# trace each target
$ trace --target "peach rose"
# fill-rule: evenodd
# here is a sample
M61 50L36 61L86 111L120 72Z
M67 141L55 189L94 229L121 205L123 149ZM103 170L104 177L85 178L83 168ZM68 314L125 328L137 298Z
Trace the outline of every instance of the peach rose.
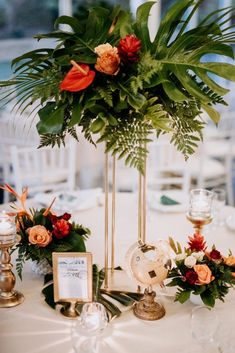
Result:
M212 276L212 273L210 269L206 264L201 264L203 265L195 265L193 268L194 270L197 274L198 275L198 279L196 283L197 284L199 285L208 284L212 281L214 280L214 276Z
M235 266L235 256L231 256L233 255L226 257L223 258L223 259L226 265L231 266Z
M29 235L29 242L32 244L38 245L40 247L46 247L52 240L52 235L44 226L40 225L36 225L28 229L27 231Z
M97 62L96 63L95 67L97 71L102 72L109 75L115 75L117 74L119 70L120 58L118 54L118 51L116 47L113 47L108 43L97 46L95 49L96 54L98 54Z

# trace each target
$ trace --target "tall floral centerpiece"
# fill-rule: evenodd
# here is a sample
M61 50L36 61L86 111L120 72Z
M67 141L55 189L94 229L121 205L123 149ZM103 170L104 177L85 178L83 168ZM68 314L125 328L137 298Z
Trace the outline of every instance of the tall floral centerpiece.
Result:
M161 22L155 37L151 40L148 28L149 13L154 2L149 1L139 7L135 17L118 7L110 10L99 7L90 8L84 19L80 20L73 17L61 16L55 21L55 31L47 34L39 34L34 37L38 40L47 38L56 40L56 47L38 49L24 54L12 61L15 72L11 80L0 82L3 88L2 99L7 102L17 99L15 107L22 112L33 104L34 108L33 112L37 111L40 119L36 127L41 137L40 146L63 144L67 133L77 138L76 127L80 127L86 139L91 143L106 142L106 151L125 159L126 163L135 167L142 171L147 151L146 143L150 134L171 133L171 141L187 157L192 153L201 137L204 123L200 115L204 109L216 124L219 120L219 114L213 107L220 104L226 105L223 96L229 91L216 82L215 75L234 82L235 78L235 69L233 65L225 62L213 62L204 60L206 53L233 58L232 45L235 41L235 35L229 23L231 8L220 9L210 14L193 29L188 29L188 24L203 0L182 0L176 2L169 10ZM63 31L58 28L63 23L70 27L70 31Z

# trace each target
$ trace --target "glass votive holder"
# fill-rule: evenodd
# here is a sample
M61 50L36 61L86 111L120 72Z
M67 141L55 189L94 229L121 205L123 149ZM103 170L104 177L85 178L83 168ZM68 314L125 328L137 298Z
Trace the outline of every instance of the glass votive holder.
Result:
M92 303L87 303L83 305L82 311L80 316L77 321L73 326L72 331L72 337L73 347L76 353L93 353L97 352L98 347L98 343L97 339L108 324L108 318L107 313L105 307L101 303L95 302L90 302Z
M190 193L189 206L189 210L188 214L190 218L195 219L202 219L202 220L211 218L212 212L212 208L213 192L210 191L205 189L192 189Z

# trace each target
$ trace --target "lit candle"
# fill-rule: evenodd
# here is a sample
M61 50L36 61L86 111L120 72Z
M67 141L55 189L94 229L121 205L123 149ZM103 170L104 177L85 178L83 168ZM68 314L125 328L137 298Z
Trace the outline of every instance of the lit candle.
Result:
M15 227L13 223L11 222L10 218L6 213L5 211L4 211L0 213L0 241L3 242L8 242L13 240L15 236Z

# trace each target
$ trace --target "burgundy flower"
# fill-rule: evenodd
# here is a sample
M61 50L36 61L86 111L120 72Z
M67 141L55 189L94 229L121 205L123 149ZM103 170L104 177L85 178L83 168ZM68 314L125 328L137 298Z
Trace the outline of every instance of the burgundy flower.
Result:
M50 219L53 225L58 221L58 217L56 215L52 215L51 213L50 218Z
M71 214L70 214L66 212L67 213L65 213L60 217L63 219L67 221L71 218Z
M54 225L53 234L57 239L61 239L69 235L71 228L71 224L64 219L59 219Z
M222 257L221 253L219 251L215 249L213 249L209 254L210 258L213 260L220 260Z
M193 251L201 251L205 250L206 246L206 243L203 236L199 233L195 233L192 238L189 235L189 242L188 242L190 250Z
M139 57L138 51L139 52L141 48L141 42L135 35L131 34L132 35L126 35L126 37L122 38L119 43L118 47L118 51L119 55L123 61L128 61L133 62L138 61Z
M186 280L190 285L194 285L197 281L198 280L198 276L196 272L192 270L188 270L190 271L187 271L185 275L186 279Z

